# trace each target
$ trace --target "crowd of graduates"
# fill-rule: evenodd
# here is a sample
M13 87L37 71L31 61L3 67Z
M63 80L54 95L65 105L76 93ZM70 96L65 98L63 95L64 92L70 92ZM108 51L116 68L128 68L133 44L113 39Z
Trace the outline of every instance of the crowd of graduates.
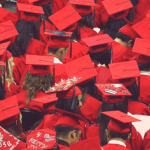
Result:
M0 7L0 150L59 150L150 150L150 49L150 0L17 0L15 13Z

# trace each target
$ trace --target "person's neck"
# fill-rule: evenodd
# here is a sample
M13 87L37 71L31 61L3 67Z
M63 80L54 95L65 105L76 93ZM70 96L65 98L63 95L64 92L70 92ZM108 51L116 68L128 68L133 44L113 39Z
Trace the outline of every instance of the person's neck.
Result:
M124 140L121 138L111 138L110 141L112 140L116 140L124 143L125 144L126 144L126 140Z
M58 141L63 141L69 144L70 144L70 141L68 139L61 137L60 138L59 136Z

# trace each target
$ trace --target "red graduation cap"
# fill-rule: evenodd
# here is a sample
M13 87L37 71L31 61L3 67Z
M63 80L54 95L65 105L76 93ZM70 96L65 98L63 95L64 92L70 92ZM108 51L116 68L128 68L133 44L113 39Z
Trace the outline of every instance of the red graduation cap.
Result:
M138 35L144 39L149 39L150 41L150 35L149 37L150 33L150 27L149 23L150 21L150 17L149 17L147 18L146 18L136 24L132 26L133 30L135 30L135 33L136 31Z
M123 84L123 85L127 87L128 86L129 86L135 82L136 77L139 77L140 75L140 71L137 63L134 59L133 61L128 61L124 62L116 63L109 64L109 68L112 76L112 80L113 79L115 83L119 83L118 82ZM118 81L116 80L117 78L118 80Z
M12 124L17 120L19 119L19 117L20 111L18 106L17 97L15 96L11 96L13 97L10 97L2 101L0 101L0 115L1 113L0 118L0 126L5 127L6 127Z
M27 21L36 22L40 21L40 16L38 15L42 14L40 15L44 14L43 8L41 6L37 6L28 4L17 3L17 8L19 12L19 18L22 20Z
M90 80L97 75L97 72L89 55L88 55L81 57L68 63L67 63L64 65L69 78L79 77L83 77L77 82L80 83L84 81Z
M108 0L104 0L106 1L102 1L102 3L104 6L106 10L111 17L116 20L123 18L127 16L129 12L129 9L133 7L133 6L130 0L114 0L112 1Z
M77 27L75 23L81 19L81 17L77 12L71 5L68 5L64 7L64 8L50 16L49 18L52 22L57 28L60 31L67 29L66 28L68 29L69 27L73 28L69 31L72 31Z
M61 116L58 120L56 124L56 126L69 126L74 127L78 129L81 129L82 131L82 127L80 121L84 121L84 118L81 116L77 114L76 114L66 111L58 109L56 109L61 115Z
M10 43L10 40L9 42L1 43L0 46L0 60L3 61L4 59L3 57L2 59L2 55L4 57L3 55L5 54L6 50Z
M0 127L0 131L1 135L0 133L1 137L1 145L0 149L1 149L5 150L3 149L8 150L13 149L18 146L19 143L20 145L20 140L16 138L16 137L11 134L6 130L4 128Z
M101 150L100 141L98 136L84 140L82 140L82 141L70 144L70 150Z
M133 49L133 52L139 53L137 55L137 62L142 63L146 63L150 62L150 40L144 39L136 38Z
M134 122L141 121L124 113L117 110L118 111L113 111L101 112L101 113L110 117L111 118L112 118L109 123L108 125L108 129L116 133L120 133L122 134L129 133L131 130L131 123Z
M39 76L47 75L47 74L51 73L50 65L53 65L54 63L54 57L45 56L35 55L26 55L26 64L29 64L30 66L29 70L32 75Z
M94 0L69 0L70 4L84 6L95 6L95 4Z
M49 128L44 128L46 129L35 130L31 131L27 136L27 146L30 147L34 147L34 146L38 149L51 149L56 143L56 135L55 130L53 130Z
M72 36L71 35L71 33L69 33L58 31L54 31L48 30L50 31L45 31L45 33L43 34L48 35L52 35L49 37L49 41L47 43L48 47L52 48L56 48L69 47L69 44L68 37Z
M113 39L107 34L101 34L103 35L98 35L90 37L83 39L82 40L89 48L90 46L90 52L92 53L96 53L101 52L105 50L110 50L111 48L111 44L109 44L113 42Z
M12 21L11 20L1 23L0 24L0 42L7 40L12 42L10 43L13 43L14 39L13 38L17 36L18 35L19 35Z
M98 89L102 95L104 102L109 103L116 103L120 102L124 100L125 96L131 96L131 93L121 84L95 84Z
M137 33L132 29L130 24L126 24L126 25L119 29L119 32L124 34L128 36L133 39L135 39L137 37Z

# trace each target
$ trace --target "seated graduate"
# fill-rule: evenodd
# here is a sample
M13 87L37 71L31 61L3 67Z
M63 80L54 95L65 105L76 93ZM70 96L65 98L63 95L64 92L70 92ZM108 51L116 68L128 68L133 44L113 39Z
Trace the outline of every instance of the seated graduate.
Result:
M110 117L111 117L111 119L106 130L105 130L107 138L107 142L109 143L102 147L105 150L115 149L118 150L129 150L126 147L126 141L131 138L131 134L132 122L141 121L128 115L122 112L118 111L105 111L107 112L102 112L102 114L106 115Z

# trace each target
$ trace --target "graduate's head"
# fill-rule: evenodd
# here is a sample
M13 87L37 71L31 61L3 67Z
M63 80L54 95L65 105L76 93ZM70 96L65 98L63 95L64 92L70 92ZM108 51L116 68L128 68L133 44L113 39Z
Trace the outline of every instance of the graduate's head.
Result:
M68 126L57 126L55 127L56 131L57 139L59 139L65 141L67 141L70 145L72 143L79 142L79 140L81 133L82 133L80 129Z
M56 131L56 135L57 139L58 139L68 142L69 144L74 143L79 141L80 136L82 132L81 129L82 131L82 127L81 125L84 120L84 118L79 115L65 111L64 110L56 109L61 115L61 116L57 122L56 123L56 128L55 126Z
M109 141L114 139L126 143L127 138L128 139L130 139L131 136L132 122L141 121L128 115L127 114L120 111L107 111L105 112L101 112L105 115L110 117L111 118L108 125L106 130L105 130L107 138L107 142L109 142Z

